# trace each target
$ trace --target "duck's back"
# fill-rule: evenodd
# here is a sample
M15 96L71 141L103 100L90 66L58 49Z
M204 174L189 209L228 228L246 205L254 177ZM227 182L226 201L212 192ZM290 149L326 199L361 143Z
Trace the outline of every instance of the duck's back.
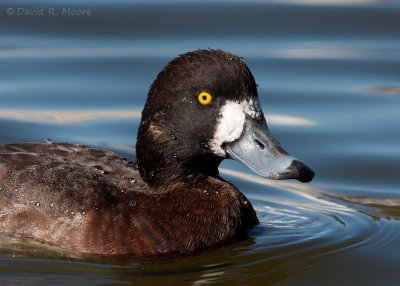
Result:
M38 240L53 243L59 246L70 248L75 248L67 243L67 239L62 236L75 234L77 241L72 240L68 243L83 245L80 240L92 214L98 212L107 212L111 214L110 207L114 208L123 205L134 205L138 199L144 196L146 186L138 174L136 164L111 152L74 144L15 144L0 146L0 233L24 234Z
M52 210L55 214L60 213L80 211L84 212L88 209L98 207L102 199L106 198L108 194L115 199L124 199L133 193L144 192L145 186L138 173L136 164L111 152L75 144L41 144L15 144L0 146L0 185L2 198L12 197L14 202L17 198L20 203L27 204L31 203L35 206Z

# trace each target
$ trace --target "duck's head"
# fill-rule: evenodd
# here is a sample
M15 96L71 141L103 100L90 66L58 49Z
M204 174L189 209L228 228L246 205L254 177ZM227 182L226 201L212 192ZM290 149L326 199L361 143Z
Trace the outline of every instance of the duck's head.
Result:
M262 177L276 179L297 179L302 182L310 182L315 173L306 165L288 154L270 132L259 102L256 84L252 74L242 59L232 54L219 50L197 50L180 56L170 62L158 75L151 87L143 112L137 140L137 156L140 173L144 180L152 186L158 186L190 175L203 174L218 177L218 166L223 159L231 158L243 163Z

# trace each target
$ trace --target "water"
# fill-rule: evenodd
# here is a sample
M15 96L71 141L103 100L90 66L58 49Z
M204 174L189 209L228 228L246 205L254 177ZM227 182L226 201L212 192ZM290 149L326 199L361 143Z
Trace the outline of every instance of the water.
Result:
M153 260L140 260L129 257L104 257L90 256L79 259L52 250L26 239L0 236L0 284L5 285L228 285L400 285L400 239L400 126L400 6L397 1L370 1L366 0L328 1L237 1L228 5L226 1L176 2L165 4L161 1L61 1L1 1L0 6L0 143L39 141L80 143L110 149L130 158L134 157L134 146L139 119L149 85L164 65L176 55L197 48L221 48L245 57L257 81L262 105L271 129L287 150L314 168L317 178L310 184L268 181L255 176L245 167L232 161L223 162L221 174L241 189L253 203L262 224L251 230L247 240L212 251L188 257L172 257ZM62 10L80 12L81 16L74 16Z

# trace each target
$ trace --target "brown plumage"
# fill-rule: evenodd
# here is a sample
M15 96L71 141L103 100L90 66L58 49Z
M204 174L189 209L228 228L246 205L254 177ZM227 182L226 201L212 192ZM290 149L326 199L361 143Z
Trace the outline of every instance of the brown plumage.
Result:
M186 253L238 239L245 229L258 222L248 200L233 186L218 179L200 175L187 177L184 181L179 181L155 190L148 187L139 177L136 165L132 162L109 152L80 145L64 144L13 144L0 147L0 209L0 232L27 236L39 241L77 252L105 254L134 254L142 256L169 253Z

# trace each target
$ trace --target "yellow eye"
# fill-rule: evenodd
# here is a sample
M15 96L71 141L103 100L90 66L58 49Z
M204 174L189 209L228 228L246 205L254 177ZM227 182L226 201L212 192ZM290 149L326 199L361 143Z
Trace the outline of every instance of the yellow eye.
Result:
M207 92L201 92L198 96L198 100L200 104L205 105L206 105L210 104L212 100L212 95Z

